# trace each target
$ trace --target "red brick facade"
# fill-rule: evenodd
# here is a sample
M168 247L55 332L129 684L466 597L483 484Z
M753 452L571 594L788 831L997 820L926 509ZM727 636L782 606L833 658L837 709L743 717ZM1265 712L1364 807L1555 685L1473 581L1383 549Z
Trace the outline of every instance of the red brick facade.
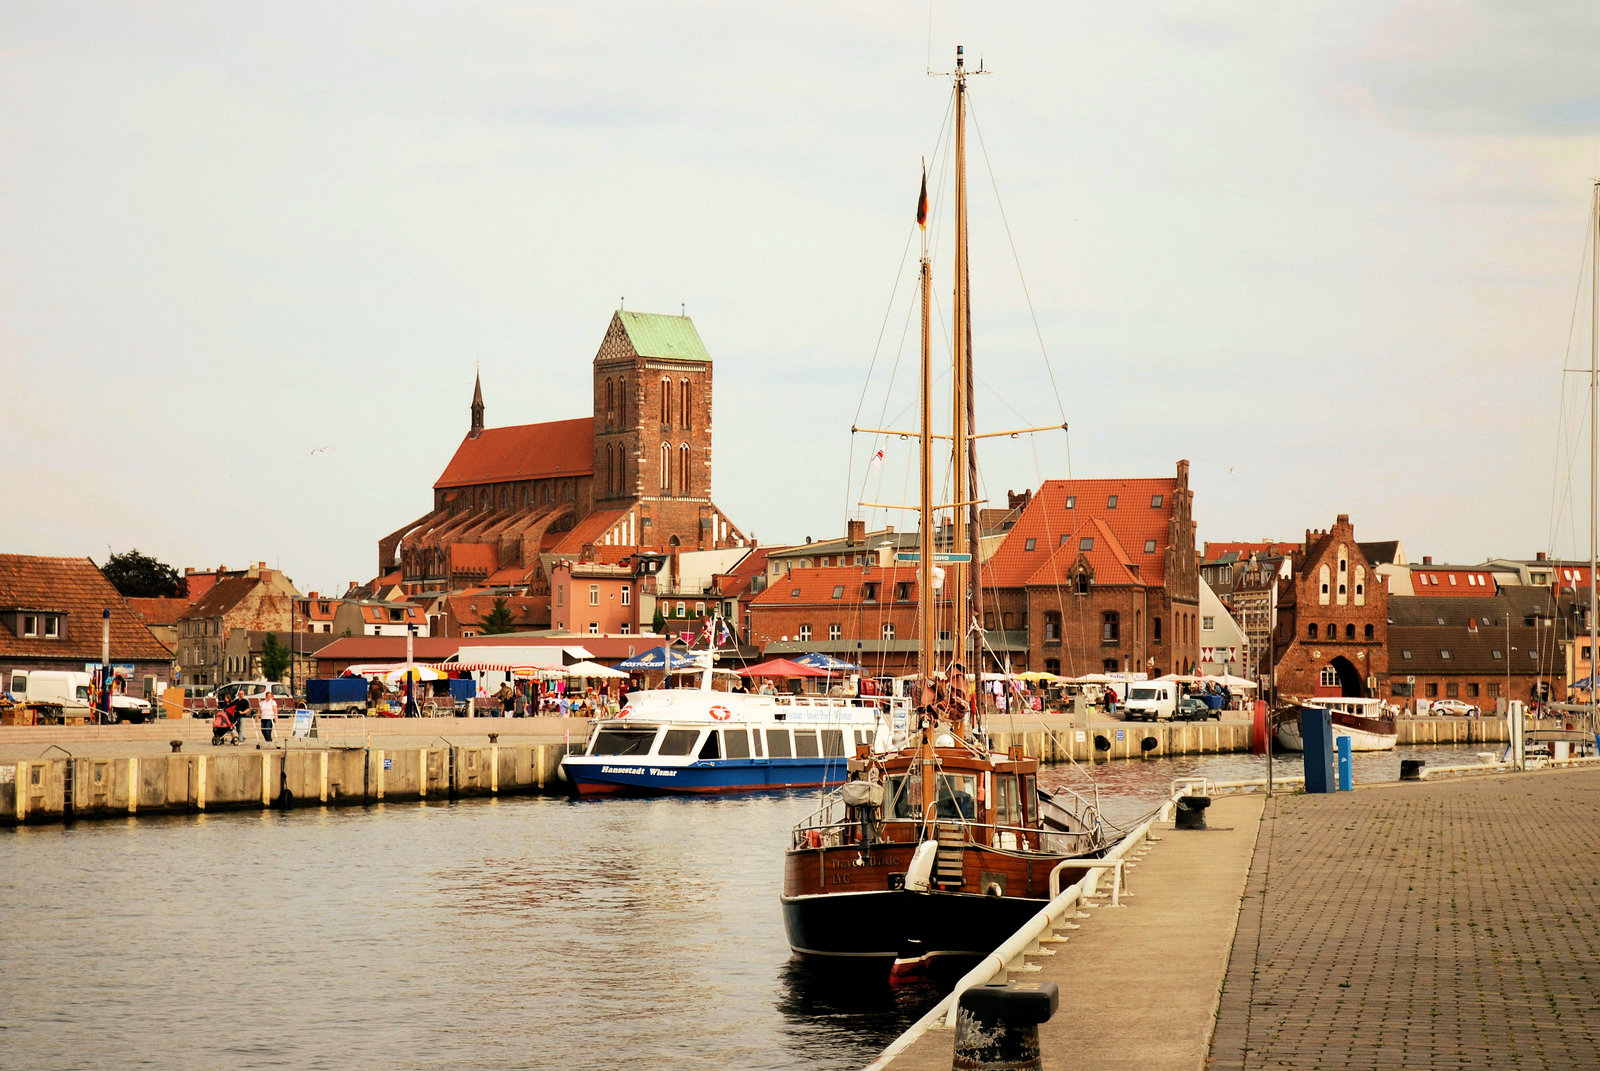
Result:
M1278 627L1274 637L1275 687L1279 697L1344 696L1388 698L1390 691L1388 641L1389 590L1360 549L1347 515L1340 514L1330 531L1308 531L1303 550L1293 554L1293 576L1280 582Z

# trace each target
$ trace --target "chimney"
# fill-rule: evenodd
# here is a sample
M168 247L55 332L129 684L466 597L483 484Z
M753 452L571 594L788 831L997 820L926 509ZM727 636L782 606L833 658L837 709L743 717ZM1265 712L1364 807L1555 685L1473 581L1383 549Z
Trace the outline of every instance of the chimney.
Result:
M1432 556L1424 555L1421 563L1425 566L1431 566L1433 563Z
M1547 560L1547 556L1546 552L1540 551L1536 553L1536 561L1540 562L1544 562Z
M892 544L889 540L885 540L877 546L877 562L879 566L886 569L890 567L892 555Z
M846 546L859 546L864 542L865 526L864 520L856 519L847 520Z

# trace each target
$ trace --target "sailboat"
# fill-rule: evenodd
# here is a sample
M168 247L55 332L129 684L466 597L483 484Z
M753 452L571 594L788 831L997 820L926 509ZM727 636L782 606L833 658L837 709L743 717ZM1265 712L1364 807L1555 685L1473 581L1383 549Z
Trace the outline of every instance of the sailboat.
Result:
M968 284L965 161L966 79L963 50L958 46L954 76L955 247L951 429L948 436L933 432L933 369L930 354L931 266L926 237L927 185L925 173L916 217L923 234L919 276L921 305L920 431L900 433L920 444L919 544L917 553L918 657L910 732L904 745L883 754L858 746L845 784L794 827L785 858L781 903L790 948L800 958L846 965L857 971L881 967L892 980L915 976L943 966L960 967L991 952L1088 868L1072 864L1103 854L1118 839L1088 801L1068 792L1052 797L1038 792L1038 762L1015 746L1000 754L990 749L976 720L979 709L972 655L979 558L974 433ZM938 507L933 500L934 443L951 442L952 502ZM950 511L952 552L935 553L940 511ZM941 652L941 631L951 636L947 649ZM1029 427L996 435L1048 430Z

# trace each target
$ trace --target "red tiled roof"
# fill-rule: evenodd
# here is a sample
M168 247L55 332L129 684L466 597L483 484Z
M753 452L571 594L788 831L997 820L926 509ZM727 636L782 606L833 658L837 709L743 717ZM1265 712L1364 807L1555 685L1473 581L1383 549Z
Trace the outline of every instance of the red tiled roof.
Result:
M1084 555L1095 574L1095 584L1134 584L1161 586L1165 578L1165 559L1176 478L1154 478L1045 481L985 567L984 586L1016 588L1032 584L1064 583L1085 538L1094 541ZM1161 495L1161 506L1151 506L1155 495ZM1107 505L1113 495L1118 502L1114 508ZM1068 499L1074 500L1072 509L1065 507Z
M157 597L145 598L132 597L125 599L128 605L147 627L175 626L179 617L190 605L189 599L182 597Z
M214 572L184 574L186 597L191 602L197 601L207 593L218 581L218 574Z
M751 600L752 607L771 607L838 604L852 606L863 603L863 586L871 582L877 585L875 603L890 604L898 601L914 604L920 598L915 566L887 568L846 566L796 569L770 583L768 587ZM902 582L910 584L908 598L896 600L895 585ZM840 595L835 599L834 592L840 589Z
M0 556L0 607L66 613L65 635L58 639L31 638L15 635L10 628L0 625L0 656L64 659L98 662L101 656L102 610L110 609L110 652L113 660L170 661L171 651L156 638L89 558L40 557L6 554Z
M1589 577L1590 569L1586 566L1571 566L1561 565L1556 570L1556 580L1561 587L1586 591L1589 583ZM1430 585L1428 594L1434 594Z
M532 570L532 566L511 566L492 572L487 578L486 583L491 586L511 586L523 584Z
M1246 542L1221 542L1207 541L1204 546L1203 562L1216 562L1225 554L1232 552L1242 559L1247 558L1253 553L1284 554L1301 548L1301 544L1278 541Z
M592 513L578 522L574 528L563 534L563 538L554 548L554 553L569 554L578 554L585 544L593 542L606 533L614 524L625 516L626 510L607 510ZM596 546L597 554L600 548Z
M499 598L504 598L507 608L511 613L513 622L520 626L530 626L548 619L549 597L496 596L485 593L476 595L457 595L446 598L450 615L457 628L481 625L484 616L492 612Z
M225 614L235 606L261 582L259 577L241 576L222 579L209 589L206 594L181 616L197 618L217 617Z
M1493 573L1479 569L1441 568L1429 565L1413 565L1410 572L1415 595L1440 596L1467 596L1478 597L1494 595L1497 589ZM1587 567L1570 571L1583 574L1583 583L1587 583Z
M460 543L450 543L449 548L449 567L451 572L464 571L482 572L486 573L494 571L499 567L497 546L490 544Z
M593 416L573 419L483 430L477 438L465 437L435 485L436 489L561 476L590 475L593 471Z

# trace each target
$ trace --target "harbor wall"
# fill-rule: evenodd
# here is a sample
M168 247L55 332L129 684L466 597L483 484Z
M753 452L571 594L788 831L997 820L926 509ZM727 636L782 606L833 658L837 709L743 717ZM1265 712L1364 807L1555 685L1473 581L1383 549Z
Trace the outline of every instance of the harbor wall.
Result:
M453 799L471 796L565 792L556 772L568 744L513 744L451 747L318 748L110 757L48 757L0 762L0 825L159 813L196 813L219 810L289 806L368 804L389 800Z

